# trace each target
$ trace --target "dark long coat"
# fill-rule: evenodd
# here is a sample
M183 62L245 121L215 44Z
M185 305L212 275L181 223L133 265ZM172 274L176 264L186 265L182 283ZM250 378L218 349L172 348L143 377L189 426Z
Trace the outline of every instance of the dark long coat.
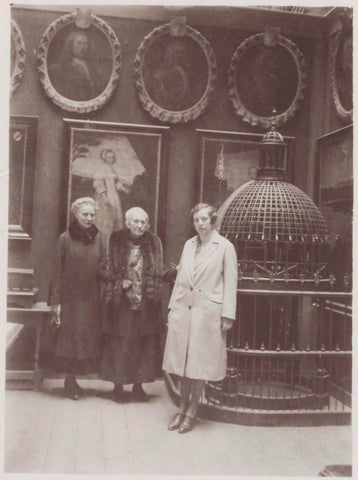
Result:
M161 305L162 283L162 247L160 239L148 230L139 241L143 258L142 289L142 298L140 310L131 310L126 294L121 285L126 274L130 245L129 232L127 228L112 234L109 243L109 257L107 277L107 313L102 329L104 336L104 346L100 374L102 378L119 384L126 384L148 382L153 381L161 375L161 356L160 335L163 331L163 325Z
M101 327L102 321L101 311L99 266L106 253L106 237L93 226L92 231L94 235L91 239L82 238L78 228L73 228L61 234L58 240L55 253L52 278L50 284L49 305L61 304L61 326L58 332L54 347L53 358L49 365L58 371L74 371L74 373L83 373L98 372L98 365L100 354Z

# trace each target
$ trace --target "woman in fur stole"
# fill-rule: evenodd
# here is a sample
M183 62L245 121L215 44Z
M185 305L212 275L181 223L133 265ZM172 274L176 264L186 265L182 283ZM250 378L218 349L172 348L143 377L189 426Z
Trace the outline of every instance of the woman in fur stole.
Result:
M123 385L133 384L132 394L136 399L144 400L148 398L142 387L142 383L152 382L161 375L161 359L160 336L163 326L161 308L162 282L162 245L160 239L148 230L149 225L147 212L138 207L133 207L126 212L125 217L126 228L112 233L109 243L109 254L105 303L107 311L106 318L103 326L104 344L100 374L102 379L113 382L115 386L113 392L115 401L123 401Z

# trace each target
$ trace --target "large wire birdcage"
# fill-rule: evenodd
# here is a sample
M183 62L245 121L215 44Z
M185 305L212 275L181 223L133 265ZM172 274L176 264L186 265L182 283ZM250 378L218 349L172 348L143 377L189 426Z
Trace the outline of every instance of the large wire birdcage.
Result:
M315 287L331 285L335 282L329 270L329 255L331 248L331 242L325 220L314 202L302 191L287 180L285 173L287 147L281 134L273 127L265 134L261 143L261 166L256 180L238 188L231 197L231 201L225 203L219 212L220 224L220 232L234 244L237 249L239 281L242 285L249 280L257 282L268 281L274 286L284 285L295 288L308 282Z
M225 379L220 382L208 382L199 409L200 414L220 420L264 425L295 424L331 424L349 422L351 399L352 317L348 284L338 293L336 280L331 268L332 240L321 212L307 195L288 181L286 176L287 148L283 138L273 125L261 142L261 163L257 177L236 189L219 209L217 226L220 232L234 244L238 259L238 290L236 320L227 337L228 366ZM167 374L166 379L170 395L178 402L179 380Z

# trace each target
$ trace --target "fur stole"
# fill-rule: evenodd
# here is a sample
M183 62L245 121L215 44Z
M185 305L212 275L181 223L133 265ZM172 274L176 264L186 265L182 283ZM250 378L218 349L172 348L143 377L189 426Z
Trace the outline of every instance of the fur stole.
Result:
M70 235L73 239L81 241L85 244L87 244L94 243L96 235L97 235L99 231L95 225L93 224L90 228L86 229L81 228L77 220L75 219L70 225L68 229Z
M146 231L139 239L131 240L129 229L126 228L119 231L113 232L109 240L108 281L106 292L106 303L118 301L123 295L122 282L126 277L126 269L129 257L130 246L132 242L140 245L143 258L143 296L149 301L156 303L160 302L162 294L162 278L163 258L162 245L160 239L153 233Z

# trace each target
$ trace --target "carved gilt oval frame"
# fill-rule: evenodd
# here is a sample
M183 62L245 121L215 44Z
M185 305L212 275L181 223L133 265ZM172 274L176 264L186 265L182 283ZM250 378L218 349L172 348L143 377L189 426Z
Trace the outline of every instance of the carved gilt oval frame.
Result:
M290 54L296 68L297 82L297 87L293 98L288 108L274 116L262 116L249 110L244 104L239 94L236 78L237 71L240 67L240 62L250 49L259 45L263 44L265 33L259 33L248 38L238 46L231 60L228 72L228 78L229 94L236 112L246 122L254 126L259 126L265 128L270 127L274 118L278 127L283 124L294 115L301 104L304 97L307 84L307 79L306 66L304 56L297 46L290 40L282 35L278 35L277 45L281 47ZM256 86L252 84L252 90Z
M200 98L191 106L182 110L172 110L165 108L160 105L151 97L145 84L144 71L145 60L147 54L154 42L164 35L170 34L170 24L168 23L154 29L146 36L138 48L134 63L134 76L137 93L144 109L154 117L164 122L175 123L185 123L195 119L204 112L208 105L211 96L215 87L217 74L216 57L209 43L200 32L186 25L186 32L184 37L188 37L196 43L200 48L205 58L207 65L208 76L206 82L206 86Z
M97 110L105 105L111 97L119 81L121 66L121 53L120 44L115 33L108 23L91 13L91 25L100 30L106 38L110 46L112 58L112 67L110 76L107 84L103 91L95 97L88 100L77 101L67 98L59 93L52 84L49 76L48 67L48 51L52 40L63 28L76 22L76 13L71 13L60 17L50 24L42 36L38 50L37 57L37 66L42 87L50 99L57 105L63 109L72 112L84 113Z
M347 122L351 122L353 119L353 107L350 109L345 108L340 97L337 78L337 62L338 52L340 44L344 37L343 28L341 28L331 37L329 45L329 71L331 91L332 96L333 100L336 110L338 117ZM353 94L353 87L352 89L352 96Z
M14 46L15 52L15 60L12 72L11 71L10 88L10 95L14 92L21 82L23 77L25 67L26 57L26 52L24 40L20 28L14 20L11 20L11 38Z

